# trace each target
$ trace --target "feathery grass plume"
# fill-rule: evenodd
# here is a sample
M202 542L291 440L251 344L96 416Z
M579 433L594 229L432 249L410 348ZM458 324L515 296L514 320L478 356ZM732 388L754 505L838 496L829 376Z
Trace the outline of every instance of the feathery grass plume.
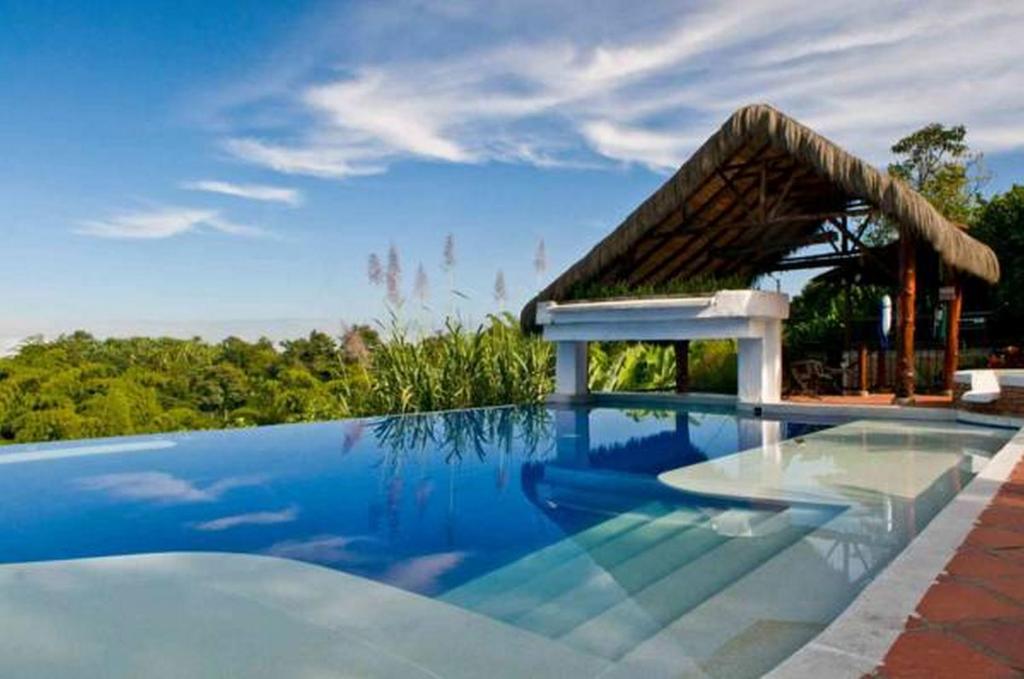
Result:
M401 292L401 267L399 255L396 247L393 243L389 248L387 258L387 267L385 276L387 292L387 300L395 308L400 307L404 301Z
M383 282L384 277L383 270L380 259L376 253L371 253L368 259L367 274L369 283L374 286L380 286Z
M360 327L344 325L343 328L340 343L344 358L348 361L360 364L364 364L368 363L371 353Z
M456 264L455 239L452 233L447 234L444 242L442 268L446 272L452 272Z
M422 305L425 305L429 297L429 281L425 270L421 262L417 269L414 281L414 295Z
M548 262L544 238L540 238L535 253L533 262L534 268L537 278L537 287L540 288L545 274L548 267Z
M442 256L442 271L447 274L448 282L449 304L448 314L452 316L456 315L455 298L458 293L455 289L454 274L454 270L456 263L455 239L453 233L448 233L445 238Z
M507 287L503 271L499 269L495 278L493 293L494 299L498 304L501 311L504 311L504 305L507 300Z

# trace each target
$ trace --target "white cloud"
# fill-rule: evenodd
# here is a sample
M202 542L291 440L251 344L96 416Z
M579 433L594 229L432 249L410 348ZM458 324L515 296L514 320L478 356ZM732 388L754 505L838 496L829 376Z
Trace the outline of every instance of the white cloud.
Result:
M291 522L297 519L299 513L297 507L290 507L283 510L254 512L227 516L195 524L194 528L199 531L216 532L247 525L273 525Z
M349 549L352 544L368 541L369 538L334 535L320 535L303 540L292 540L276 543L265 550L266 554L279 557L326 564L355 563L363 561L367 558L360 554L358 549Z
M677 167L685 160L687 155L700 142L666 133L653 132L639 128L630 128L607 121L595 121L582 125L582 134L597 152L609 158L631 162L640 162L654 169L668 170Z
M218 211L214 210L173 207L167 207L145 211L125 213L103 220L92 220L83 222L77 232L81 234L95 237L117 239L161 239L206 229L232 235L251 237L265 235L265 231L257 227L234 223L222 217Z
M896 4L880 0L857 2L722 2L696 8L662 0L555 5L497 1L460 4L457 12L430 2L416 2L416 11L374 10L370 4L342 23L338 43L376 46L344 55L328 77L321 71L278 92L278 109L301 110L289 142L257 134L225 142L237 157L283 172L335 178L380 172L396 160L411 158L457 163L498 161L543 165L624 162L668 170L686 158L737 106L760 101L772 103L874 161L883 163L893 140L928 122L966 123L973 141L985 151L1000 151L1021 146L1016 132L1024 112L1024 69L1017 68L1024 56L1024 2L1005 0L971 3L946 0ZM265 90L255 108L268 104Z
M292 188L251 184L238 184L214 180L201 180L183 183L181 187L189 190L209 192L266 202L278 202L293 206L301 204L303 195L297 190Z
M287 174L305 175L324 178L340 178L357 175L376 174L384 171L384 166L378 162L362 164L358 154L348 147L325 144L311 144L303 147L272 143L254 139L240 138L233 138L225 141L225 148L240 159ZM378 154L363 154L373 156Z
M264 481L260 477L229 477L204 487L200 487L190 481L162 472L131 472L109 474L87 477L77 480L76 485L83 489L104 493L113 498L133 500L154 501L165 503L190 503L215 501L228 491L236 488L257 485Z

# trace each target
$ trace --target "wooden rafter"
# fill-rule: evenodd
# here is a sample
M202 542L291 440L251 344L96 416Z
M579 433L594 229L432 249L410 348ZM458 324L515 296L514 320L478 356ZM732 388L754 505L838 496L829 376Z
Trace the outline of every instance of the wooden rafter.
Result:
M675 278L685 278L691 275L710 259L722 259L706 247L699 255L689 260L683 258L681 262L665 274L661 276L661 280L671 280ZM720 269L720 273L727 275L745 268L751 268L750 262L734 261L725 263ZM725 247L734 245L745 233L749 232L749 224L735 229L730 228L731 235L721 245ZM678 248L669 261L678 257L683 250ZM817 174L812 171L806 171L802 172L809 177ZM765 191L774 190L774 186L768 186ZM731 211L725 211L722 216L726 216Z
M685 252L694 241L708 241L714 230L723 228L720 224L729 219L741 204L734 201L708 223L694 224L689 228L681 231L676 231L666 235L663 240L659 243L659 247L668 244L672 239L683 238L682 244L669 250L666 255L656 260L649 260L638 270L634 272L631 282L635 284L645 283L658 273L659 268L666 263L676 259L680 253ZM787 170L791 173L798 170L799 165L794 162ZM716 194L727 190L727 186L723 183ZM746 191L747 195L755 187L750 187ZM724 225L731 229L731 225Z

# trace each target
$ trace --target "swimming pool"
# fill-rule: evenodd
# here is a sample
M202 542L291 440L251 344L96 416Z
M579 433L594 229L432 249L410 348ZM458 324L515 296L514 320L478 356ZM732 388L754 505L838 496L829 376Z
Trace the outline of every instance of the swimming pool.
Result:
M775 665L824 628L982 466L1013 432L962 425L863 421L811 423L744 417L730 407L691 406L498 408L263 428L12 447L0 451L0 564L0 593L18 587L16 603L0 603L0 644L18 617L49 615L55 568L70 582L102 573L121 591L117 578L159 564L160 577L211 579L203 555L227 553L265 557L316 565L286 571L244 595L279 615L338 630L435 676L472 675L483 663L491 674L537 674L538 657L553 676L629 673L753 677ZM448 620L471 636L427 662L390 620L421 609L423 621ZM341 583L347 588L334 607L315 616L290 588L308 584L319 607ZM0 667L34 662L23 649L4 647ZM248 576L233 576L216 575L218 594L232 593ZM408 674L410 666L376 667L377 658L357 674ZM368 596L370 611L356 606L353 588ZM98 617L95 601L78 613ZM341 672L323 651L324 668ZM171 562L141 555L178 555Z

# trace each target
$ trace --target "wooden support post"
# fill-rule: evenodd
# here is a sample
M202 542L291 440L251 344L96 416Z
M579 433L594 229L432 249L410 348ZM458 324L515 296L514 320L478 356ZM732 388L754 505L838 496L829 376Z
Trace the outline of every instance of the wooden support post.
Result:
M853 321L852 302L852 281L848 272L843 276L843 326L844 332L843 349L844 375L847 373L853 362L852 352L853 330L852 325ZM849 231L848 226L848 219L845 215L839 220L842 225L841 250L842 254L850 254L853 246L847 235ZM851 383L848 388L846 384L841 385L845 393L847 388L852 392L855 386Z
M895 402L902 404L910 404L914 403L915 385L915 357L914 353L916 310L916 238L904 228L899 236L899 263L900 286L897 349L897 369L895 391Z
M887 369L886 362L887 352L884 347L880 347L878 353L876 364L876 391L884 391L887 386Z
M676 370L676 393L685 393L689 391L689 364L688 357L690 340L681 340L673 342L675 352Z
M954 297L947 302L947 326L944 365L944 388L948 396L952 395L954 387L954 375L958 367L959 359L959 344L960 322L962 307L962 288L955 272L951 275L951 283L954 290Z
M858 360L859 391L861 396L867 396L869 392L869 362L867 345L863 342L859 345Z

